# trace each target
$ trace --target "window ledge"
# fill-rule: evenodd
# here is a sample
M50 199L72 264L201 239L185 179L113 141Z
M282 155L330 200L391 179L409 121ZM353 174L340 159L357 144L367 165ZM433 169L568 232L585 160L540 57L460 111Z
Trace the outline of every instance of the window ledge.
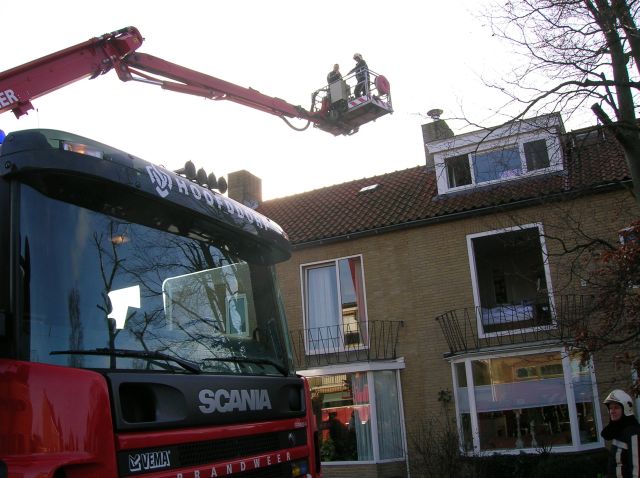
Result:
M502 455L506 456L511 455L528 454L535 455L540 453L540 447L536 448L530 448L506 449L497 449L477 451L470 450L462 453L463 456L472 457L489 457L495 455ZM581 452L600 449L605 447L604 440L598 440L600 441L577 446L569 445L564 446L556 445L548 449L549 453L558 454Z

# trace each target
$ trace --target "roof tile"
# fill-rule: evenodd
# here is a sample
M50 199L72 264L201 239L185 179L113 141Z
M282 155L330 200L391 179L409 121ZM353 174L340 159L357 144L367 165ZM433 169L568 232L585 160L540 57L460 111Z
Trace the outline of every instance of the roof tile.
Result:
M602 127L592 127L563 135L565 167L563 171L542 175L525 177L446 194L438 196L436 174L422 165L373 177L356 180L262 203L258 210L278 223L288 233L293 245L333 238L445 216L456 213L539 198L558 193L588 190L596 186L628 180L629 176L622 151L617 143ZM380 186L360 193L362 188L375 184Z

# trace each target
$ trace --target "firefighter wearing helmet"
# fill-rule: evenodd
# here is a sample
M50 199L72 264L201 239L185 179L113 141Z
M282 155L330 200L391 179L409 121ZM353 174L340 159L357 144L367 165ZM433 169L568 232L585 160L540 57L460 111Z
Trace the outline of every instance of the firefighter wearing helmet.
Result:
M355 53L353 56L354 61L356 61L356 65L347 74L355 73L357 84L354 91L355 97L358 97L367 94L368 96L369 88L369 73L368 66L362 55L359 53Z
M617 389L610 392L603 402L608 408L610 420L608 425L602 430L601 435L605 440L610 440L611 444L607 469L607 478L640 478L640 425L634 415L633 408L633 402L631 396L622 390Z

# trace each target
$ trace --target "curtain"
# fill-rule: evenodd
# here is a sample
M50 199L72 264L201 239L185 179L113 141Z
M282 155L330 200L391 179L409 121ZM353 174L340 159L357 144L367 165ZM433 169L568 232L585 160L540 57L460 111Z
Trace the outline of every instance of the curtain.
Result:
M368 345L368 333L366 310L364 300L362 265L359 257L349 258L349 267L355 291L358 314L358 320L360 324L360 329L361 339L365 345Z
M324 349L334 350L338 345L340 319L339 318L338 295L335 265L307 269L307 306L309 351L320 351Z
M357 454L358 461L366 461L373 460L373 450L371 432L371 427L369 397L366 371L350 374L353 397L354 413L354 426L356 434Z
M380 459L391 459L403 457L403 444L400 417L399 402L396 375L396 371L382 371L374 373L377 420Z

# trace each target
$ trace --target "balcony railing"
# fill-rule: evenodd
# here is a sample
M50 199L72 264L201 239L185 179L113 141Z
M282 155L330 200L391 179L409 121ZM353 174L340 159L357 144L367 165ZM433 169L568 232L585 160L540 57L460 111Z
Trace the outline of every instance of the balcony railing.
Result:
M357 323L305 329L295 329L290 331L295 359L299 368L309 368L342 363L397 359L397 350L399 331L404 324L400 321L381 320L383 321L368 321L365 327Z
M525 344L543 341L551 341L566 343L571 341L573 332L581 327L590 314L593 306L592 296L563 295L556 297L555 303L547 301L531 303L525 307L519 306L489 309L479 307L450 310L436 317L449 348L449 355L472 352L494 347Z

